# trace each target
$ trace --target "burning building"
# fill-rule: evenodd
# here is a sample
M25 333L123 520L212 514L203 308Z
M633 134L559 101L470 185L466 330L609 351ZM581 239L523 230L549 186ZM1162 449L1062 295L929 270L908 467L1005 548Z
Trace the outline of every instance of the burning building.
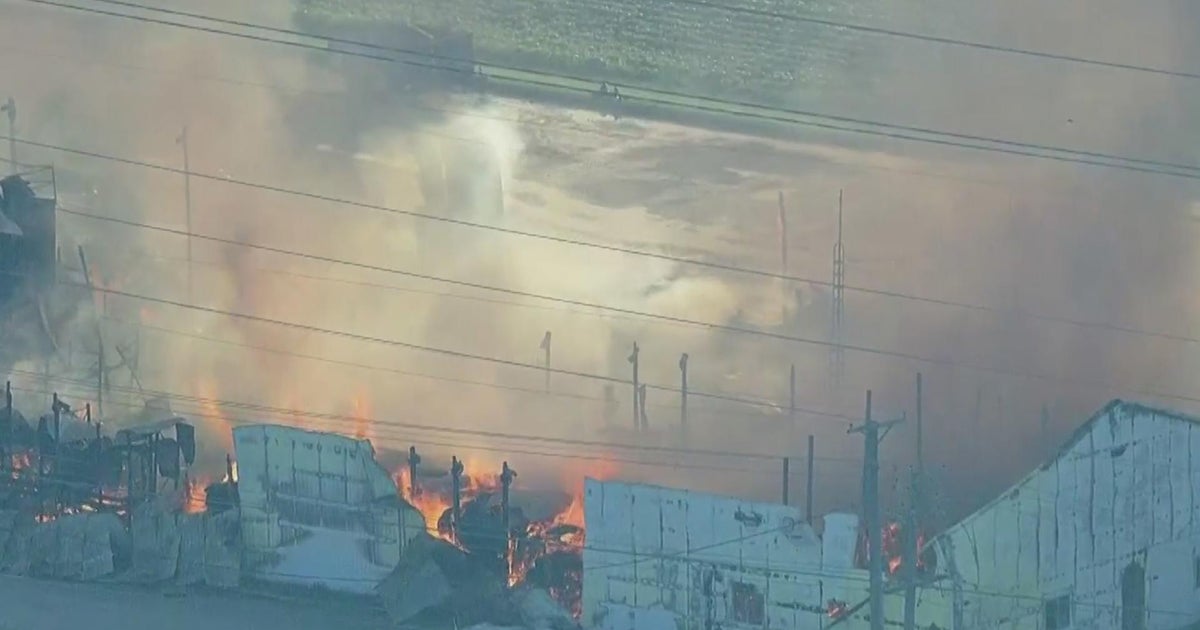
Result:
M1109 404L1076 430L1055 456L996 499L930 541L925 547L936 552L941 582L923 587L918 611L922 627L934 622L941 628L1003 627L1048 629L1083 628L1122 630L1175 630L1200 625L1200 551L1200 483L1200 419L1118 400ZM889 609L898 610L899 602L889 601Z

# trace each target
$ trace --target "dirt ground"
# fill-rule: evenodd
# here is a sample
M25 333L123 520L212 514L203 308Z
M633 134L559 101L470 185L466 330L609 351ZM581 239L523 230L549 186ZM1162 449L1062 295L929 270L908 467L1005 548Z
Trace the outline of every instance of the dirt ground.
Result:
M280 628L300 630L327 630L331 628L351 628L368 630L387 627L382 612L351 605L341 601L315 603L312 598L283 600L213 592L175 592L114 585L68 583L2 576L0 580L0 630L74 630L85 627L94 630L173 628L180 630L208 630L214 628L249 630Z

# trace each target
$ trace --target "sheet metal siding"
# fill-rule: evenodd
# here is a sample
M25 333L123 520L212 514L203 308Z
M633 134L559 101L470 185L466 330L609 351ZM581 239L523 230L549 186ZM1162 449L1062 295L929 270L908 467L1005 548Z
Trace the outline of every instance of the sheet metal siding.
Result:
M942 565L950 575L958 574L964 599L961 611L964 628L1044 628L1043 601L1065 593L1073 594L1072 628L1121 629L1122 579L1125 571L1133 562L1145 569L1147 630L1176 630L1200 618L1200 590L1194 573L1199 541L1194 507L1200 506L1200 460L1192 455L1200 448L1200 430L1194 422L1150 412L1138 407L1116 406L1058 459L1030 475L1001 498L948 531L942 550L951 550L953 568Z
M795 507L747 502L736 499L642 485L589 480L585 483L584 504L588 538L584 553L584 625L608 628L625 628L636 615L631 610L668 612L680 627L698 630L717 626L730 630L757 628L820 628L826 623L825 600L861 601L865 596L866 572L851 569L822 567L822 543ZM758 590L763 599L763 621L756 625L737 615L733 605L735 583ZM856 533L837 531L838 526L857 526L854 518L833 518L833 539L853 546ZM846 557L854 550L838 548L836 557Z
M248 566L263 578L289 582L320 583L337 590L368 591L395 566L408 540L425 526L419 513L399 501L396 487L387 472L375 461L371 443L343 436L272 425L255 425L234 428L234 438L239 470L239 491L242 508L242 527Z

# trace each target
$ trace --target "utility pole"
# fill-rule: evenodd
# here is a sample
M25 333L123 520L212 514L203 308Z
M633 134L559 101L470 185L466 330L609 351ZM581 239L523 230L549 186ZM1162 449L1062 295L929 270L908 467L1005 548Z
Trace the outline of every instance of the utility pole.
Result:
M635 430L640 430L641 426L640 411L641 407L639 403L640 396L639 377L639 346L635 341L628 360L632 367L633 403L633 421Z
M680 359L679 366L681 373L681 423L680 427L681 433L685 438L687 437L688 427L687 398L688 398L688 363L689 355L683 352Z
M778 219L780 238L781 275L788 275L788 246L787 223L786 209L784 201L784 194L781 190L778 194Z
M546 331L539 347L544 351L545 379L545 392L550 393L551 369L551 340L552 338L551 331Z
M648 430L648 416L646 411L647 395L647 385L643 384L639 386L638 397L640 417L640 428L644 431Z
M806 507L806 519L810 526L813 522L813 506L814 472L815 446L814 435L808 435L807 448Z
M924 473L923 458L923 391L922 374L918 372L916 376L916 450L917 467L916 472L918 478L922 477Z
M835 394L839 388L844 371L843 330L844 308L845 260L843 243L842 218L843 192L839 189L837 235L833 251L832 311L831 322L831 349L830 362L831 380Z
M410 446L408 460L410 487L410 497L417 497L421 492L418 482L417 475L417 470L421 459L416 450L415 446Z
M794 362L790 368L789 407L789 419L790 431L794 432L795 428L796 394L796 370Z
M9 128L10 170L11 174L17 174L19 167L17 159L16 146L16 119L17 111L15 102L13 98L9 97L4 105L0 106L0 111L7 113Z
M463 464L456 456L452 456L451 474L452 482L452 522L451 527L456 539L458 535L458 530L461 514L461 477L465 469Z
M916 606L918 567L917 527L918 522L917 511L919 477L916 470L911 470L910 479L908 515L902 528L903 543L902 568L905 588L904 623L905 630L916 630Z
M870 618L871 630L884 630L883 605L883 577L882 530L879 491L879 447L882 437L879 430L883 429L885 435L894 426L903 422L902 418L879 423L872 419L872 395L869 389L866 395L866 409L863 425L849 429L849 433L862 433L864 438L863 500L868 534L869 569L870 579Z
M192 209L190 189L190 160L188 146L188 127L184 126L180 135L177 139L177 143L181 146L183 155L183 170L185 193L185 216L187 236L186 235L187 277L188 302L194 303L193 255L192 220Z
M507 560L509 575L512 575L514 548L510 519L510 488L513 481L518 474L504 461L500 478L502 489L502 519L505 532L506 548L505 556Z
M784 506L788 506L790 493L789 489L790 473L790 457L784 457L782 460L782 503Z

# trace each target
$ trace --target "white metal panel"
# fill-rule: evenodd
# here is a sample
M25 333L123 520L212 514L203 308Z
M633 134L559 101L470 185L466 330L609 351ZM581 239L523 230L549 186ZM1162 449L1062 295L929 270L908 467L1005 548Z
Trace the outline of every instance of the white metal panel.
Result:
M995 588L1006 592L1016 589L1018 585L1019 565L1021 541L1019 535L1019 499L1006 498L996 504L994 511L993 540L990 551L994 568L990 577Z
M1147 552L1147 588L1148 630L1175 630L1200 618L1200 596L1193 571L1196 550L1194 541L1186 539L1153 547Z
M1055 468L1058 485L1055 504L1054 503L1057 543L1055 562L1055 574L1057 578L1072 580L1075 575L1075 557L1076 547L1075 540L1078 533L1076 528L1077 522L1076 512L1081 501L1080 491L1075 485L1075 468L1078 464L1078 458L1064 458L1059 460Z
M1154 485L1153 474L1152 447L1153 435L1150 422L1134 422L1137 435L1134 445L1133 474L1133 505L1134 509L1132 527L1134 533L1133 540L1133 548L1135 552L1144 549L1153 542L1154 517L1152 495Z
M637 562L635 566L637 583L633 605L640 608L656 607L661 605L662 598L659 578L663 571L661 514L660 505L661 498L659 489L655 487L636 485L631 487L631 509L633 521L633 538L632 545Z
M1056 529L1056 516L1054 508L1057 502L1057 461L1049 466L1046 470L1036 476L1038 486L1039 552L1039 577L1043 584L1051 583L1058 579L1058 574L1056 566L1058 539L1058 533Z
M1186 537L1192 526L1192 489L1190 441L1193 428L1192 423L1171 422L1170 431L1170 465L1169 469L1171 506L1173 511L1172 522L1172 541Z
M686 616L690 627L701 628L710 621L730 630L748 630L752 627L733 618L731 594L735 582L755 587L763 597L764 623L769 627L793 627L798 619L820 620L824 615L811 612L811 608L822 606L820 579L844 580L838 576L820 573L822 545L809 526L799 522L799 511L791 507L746 502L724 497L647 486L589 481L585 486L585 521L588 526L588 549L584 551L585 591L585 621L600 619L606 606L640 610L657 609ZM597 547L618 548L624 542L628 557L636 553L640 588L634 588L631 572L619 567L597 565ZM865 573L855 570L855 594L861 594ZM712 576L709 595L704 592L704 575ZM803 616L797 616L801 606L809 607ZM598 580L608 585L605 589L592 584ZM761 523L753 523L755 514L762 518ZM843 585L829 590L847 591ZM623 493L628 499L614 498Z
M855 514L833 513L825 516L823 520L824 528L822 540L822 566L827 569L853 569L853 562L859 527L859 518Z
M344 436L271 425L236 427L234 435L239 467L239 491L243 504L243 533L249 549L256 552L247 568L263 579L310 584L321 583L334 590L368 592L396 566L407 535L400 530L417 517L411 507L402 506L397 490L386 471L376 463L369 443Z
M1039 528L1038 515L1038 494L1027 484L1019 488L1015 503L1018 514L1019 523L1017 530L1019 545L1017 554L1018 560L1016 583L1021 585L1030 583L1035 584L1039 581L1038 564L1038 532Z

